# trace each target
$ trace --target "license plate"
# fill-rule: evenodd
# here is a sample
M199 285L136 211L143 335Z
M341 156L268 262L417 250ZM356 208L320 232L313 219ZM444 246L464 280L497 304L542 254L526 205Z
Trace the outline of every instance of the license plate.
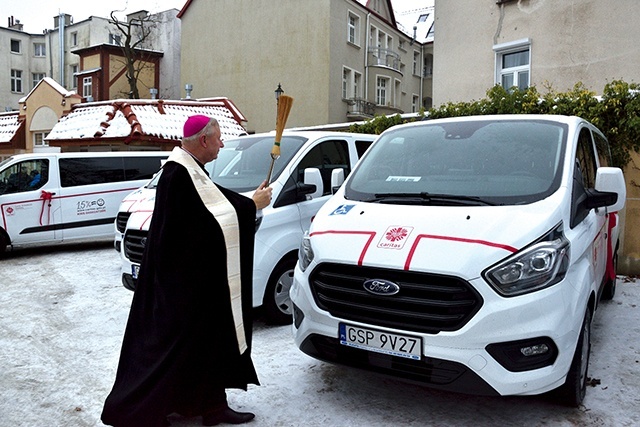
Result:
M365 350L401 357L417 360L421 360L422 350L422 342L420 337L415 337L396 334L358 327L341 323L339 329L340 344Z
M137 279L138 278L140 266L138 265L132 265L132 275L133 279Z

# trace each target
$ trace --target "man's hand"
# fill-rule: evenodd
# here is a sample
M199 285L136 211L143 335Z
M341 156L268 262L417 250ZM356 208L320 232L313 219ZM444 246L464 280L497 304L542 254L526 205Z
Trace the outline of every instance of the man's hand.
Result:
M256 190L252 198L258 210L262 209L270 204L272 196L272 188L267 186L267 182L265 179Z

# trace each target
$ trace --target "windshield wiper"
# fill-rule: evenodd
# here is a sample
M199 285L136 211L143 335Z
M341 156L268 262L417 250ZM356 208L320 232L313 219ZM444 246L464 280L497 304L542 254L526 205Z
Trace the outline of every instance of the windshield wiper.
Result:
M473 205L487 205L492 206L497 204L488 201L476 196L457 195L449 194L442 194L423 192L418 193L376 193L373 198L366 201L378 203L387 203L391 204L396 203L429 204L458 205L462 205L466 206Z

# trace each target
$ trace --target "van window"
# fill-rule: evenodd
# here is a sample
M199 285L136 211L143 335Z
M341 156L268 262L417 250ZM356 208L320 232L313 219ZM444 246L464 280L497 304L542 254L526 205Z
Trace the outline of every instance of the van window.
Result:
M0 195L36 190L42 187L48 180L48 170L49 162L45 159L30 159L16 164L0 172Z
M274 136L244 136L237 139L225 141L224 146L220 151L217 159L206 164L205 168L214 182L224 187L241 193L254 190L266 179L271 162L270 154L274 144ZM280 156L274 163L272 174L272 180L276 179L293 157L309 138L286 135L282 137L280 147L281 151Z
M61 158L59 161L60 166L61 186L66 187L97 184L115 182L120 182L125 180L123 165L123 159L120 157L88 157L86 158Z
M323 182L323 195L331 194L331 176L333 169L340 168L344 169L345 178L351 172L350 166L348 148L347 142L343 140L324 141L311 149L300 162L297 169L297 182L303 182L304 178L304 170L307 168L319 168Z
M59 160L60 166L61 186L66 187L127 181L143 179L149 179L160 169L161 163L161 157L85 157L81 158L62 158Z
M361 158L368 148L369 148L373 141L361 140L357 140L355 143L357 152L358 154L358 158Z
M612 166L612 163L610 146L606 138L599 133L593 131L593 134L599 159L600 166L604 167L608 167Z
M161 159L157 157L124 157L124 167L125 179L126 181L146 179L152 178L154 174L160 170L161 166Z
M596 163L591 136L591 132L587 128L583 128L580 132L578 142L576 157L576 164L582 176L582 182L585 189L594 188L595 186L595 179Z
M574 158L575 165L573 177L572 200L570 222L570 227L573 228L583 221L589 213L589 209L585 206L586 194L586 190L595 187L596 159L590 131L586 128L582 128L579 134L575 160Z
M476 120L472 121L429 124L421 123L411 126L388 130L370 147L345 188L345 195L348 199L369 201L396 195L395 200L408 201L412 196L415 203L425 200L424 195L441 195L454 204L453 197L466 198L478 198L480 202L499 204L516 204L531 203L544 198L556 191L561 181L563 160L566 147L567 125L543 120Z

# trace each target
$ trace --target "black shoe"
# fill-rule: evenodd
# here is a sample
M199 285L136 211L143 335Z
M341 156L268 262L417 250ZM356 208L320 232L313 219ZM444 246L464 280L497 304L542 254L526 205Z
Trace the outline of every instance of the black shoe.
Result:
M219 411L213 412L203 416L202 423L203 426L214 426L222 423L231 424L243 424L248 422L254 419L255 414L248 412L238 412L228 407L224 409Z

